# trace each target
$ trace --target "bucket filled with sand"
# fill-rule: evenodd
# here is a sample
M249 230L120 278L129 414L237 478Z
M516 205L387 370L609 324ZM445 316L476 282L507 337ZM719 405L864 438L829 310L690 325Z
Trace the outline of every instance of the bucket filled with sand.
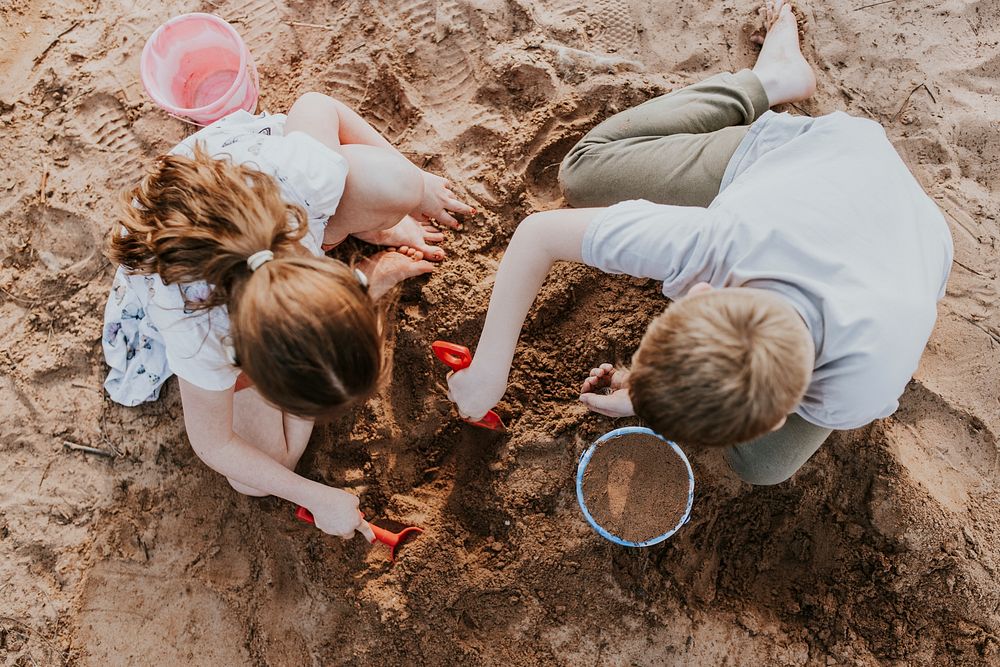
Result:
M592 444L582 455L579 462L576 483L577 498L586 520L600 535L617 544L632 547L645 547L659 543L669 538L689 520L694 496L694 475L688 459L676 444L666 440L648 428L638 427L625 427L607 433Z

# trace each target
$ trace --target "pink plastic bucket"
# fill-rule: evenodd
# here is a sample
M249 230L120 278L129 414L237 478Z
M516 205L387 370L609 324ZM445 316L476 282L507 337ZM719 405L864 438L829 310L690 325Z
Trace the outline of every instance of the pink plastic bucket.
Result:
M146 91L156 103L170 114L190 120L198 125L207 125L239 109L254 112L259 92L258 76L251 54L240 36L230 24L218 17L208 13L190 13L173 18L162 25L151 35L143 50L140 65L141 78Z

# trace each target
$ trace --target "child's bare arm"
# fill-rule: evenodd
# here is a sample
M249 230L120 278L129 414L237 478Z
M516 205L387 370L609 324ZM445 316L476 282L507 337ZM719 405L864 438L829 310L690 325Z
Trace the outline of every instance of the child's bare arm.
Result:
M317 526L326 532L349 538L357 530L364 532L366 528L358 511L358 498L350 493L303 478L248 443L233 432L233 391L206 391L182 379L180 385L186 430L193 449L198 456L206 465L230 479L263 492L280 497L307 508L313 513Z
M502 398L505 391L511 362L523 322L553 263L560 260L581 262L583 237L590 222L602 209L565 209L533 214L521 223L512 238L499 267L483 331L472 364L468 369L456 373L449 378L450 397L455 401L461 414L467 418L479 419Z

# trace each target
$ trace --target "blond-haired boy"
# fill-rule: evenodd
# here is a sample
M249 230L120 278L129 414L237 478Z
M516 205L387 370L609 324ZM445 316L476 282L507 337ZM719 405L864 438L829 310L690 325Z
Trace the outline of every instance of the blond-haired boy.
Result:
M832 430L855 428L893 413L929 337L951 265L952 239L941 214L903 164L877 123L838 112L817 118L774 114L767 107L808 98L815 90L815 76L800 52L796 21L785 0L766 0L764 11L769 29L754 70L720 75L613 116L591 131L565 158L560 175L567 201L576 206L601 206L628 199L611 207L538 212L520 223L500 266L482 337L471 367L449 378L450 395L463 415L478 419L502 397L522 322L554 260L580 261L605 271L663 280L663 294L676 301L648 327L629 371L602 364L584 381L580 400L594 411L613 416L639 415L660 433L683 444L726 447L726 459L741 478L756 485L785 481L817 450Z

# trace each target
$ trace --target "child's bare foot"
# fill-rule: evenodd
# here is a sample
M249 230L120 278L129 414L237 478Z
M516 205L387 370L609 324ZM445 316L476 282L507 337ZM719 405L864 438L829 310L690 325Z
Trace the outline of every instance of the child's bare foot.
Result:
M788 0L764 0L762 12L767 32L761 41L762 48L756 64L752 70L759 78L766 92L770 106L799 101L810 97L816 90L816 80L812 69L801 53L797 21Z
M446 238L440 230L430 223L420 223L408 214L399 223L388 229L359 233L354 235L359 239L377 245L391 247L416 260L426 259L433 261L442 261L445 257L445 251L436 245L430 245L443 242Z
M362 261L358 266L366 276L369 283L369 293L373 300L377 300L402 281L434 270L434 264L414 256L388 249Z

